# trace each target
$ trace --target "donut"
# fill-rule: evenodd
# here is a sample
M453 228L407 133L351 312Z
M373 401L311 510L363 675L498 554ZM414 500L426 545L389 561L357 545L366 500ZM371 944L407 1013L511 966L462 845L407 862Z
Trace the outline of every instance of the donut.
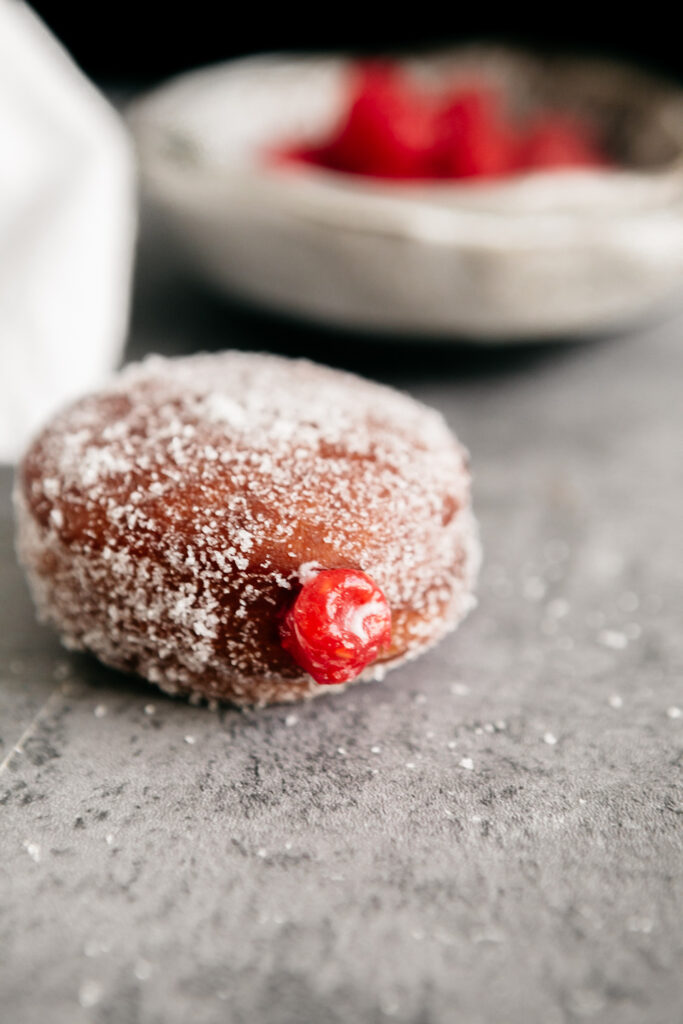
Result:
M454 628L474 604L473 589L479 561L477 530L471 507L468 456L439 413L390 388L310 362L254 353L230 351L174 359L152 356L121 371L106 388L75 403L51 421L31 445L19 468L15 490L18 548L40 618L55 626L66 648L93 652L105 665L137 674L168 692L249 705L294 701L358 679L382 678L386 670L421 653Z

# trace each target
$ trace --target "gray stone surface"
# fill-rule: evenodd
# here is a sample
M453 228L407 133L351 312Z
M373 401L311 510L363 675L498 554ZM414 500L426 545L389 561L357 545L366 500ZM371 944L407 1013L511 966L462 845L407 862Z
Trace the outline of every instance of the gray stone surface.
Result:
M674 321L632 336L574 347L481 354L423 345L396 350L256 319L220 307L176 283L144 256L131 351L180 351L223 344L306 352L394 382L441 409L472 450L476 501L486 553L478 609L456 634L421 660L376 683L300 706L247 713L193 707L61 650L52 635L37 625L12 551L8 472L2 474L0 696L0 1016L10 1024L321 1024L352 1021L367 1024L559 1024L578 1021L667 1024L683 1021L683 710L682 327Z

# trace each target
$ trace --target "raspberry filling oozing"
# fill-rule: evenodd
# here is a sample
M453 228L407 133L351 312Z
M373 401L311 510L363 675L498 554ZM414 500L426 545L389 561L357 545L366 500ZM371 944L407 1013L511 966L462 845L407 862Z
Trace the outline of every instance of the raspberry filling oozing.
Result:
M307 579L293 604L280 624L281 645L318 684L340 684L352 680L389 645L391 638L391 613L387 600L378 586L367 574L355 569L324 569Z

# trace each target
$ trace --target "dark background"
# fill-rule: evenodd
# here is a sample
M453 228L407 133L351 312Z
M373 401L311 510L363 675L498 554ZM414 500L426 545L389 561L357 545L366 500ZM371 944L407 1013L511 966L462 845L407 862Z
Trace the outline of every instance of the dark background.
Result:
M41 0L33 5L90 76L106 84L148 83L194 66L254 52L273 50L351 49L371 52L387 48L412 48L474 39L505 40L547 51L566 50L601 53L629 59L677 78L683 77L683 53L678 32L656 7L618 9L609 17L595 4L584 11L574 4L530 8L511 4L498 16L494 5L449 3L382 6L379 11L367 3L361 11L347 4L323 4L309 9L290 4L271 9L265 4L229 4L202 2L168 4L150 3L66 3L62 0Z

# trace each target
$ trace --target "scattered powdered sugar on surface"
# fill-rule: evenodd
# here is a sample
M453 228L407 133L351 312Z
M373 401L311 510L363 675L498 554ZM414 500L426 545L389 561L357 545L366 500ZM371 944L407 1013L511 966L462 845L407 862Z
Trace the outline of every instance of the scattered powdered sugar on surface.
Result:
M103 991L101 984L97 981L93 979L85 979L79 987L78 996L78 1000L81 1006L85 1008L89 1008L94 1006L102 999Z
M42 856L40 844L26 840L24 843L24 847L32 860L36 863L40 863Z
M605 629L600 632L598 639L602 645L615 650L622 650L628 645L628 638L624 632L617 630L609 629Z
M255 702L314 694L318 689L278 645L278 618L309 567L360 567L378 583L392 607L394 639L389 664L414 655L452 628L474 603L471 592L480 554L470 505L467 457L438 413L393 390L303 360L230 352L172 360L153 356L124 370L107 390L81 401L55 419L26 455L16 493L20 550L40 612L57 625L68 648L90 649L108 664L136 671L170 691L198 690L208 695ZM366 674L379 675L385 666L376 664Z

